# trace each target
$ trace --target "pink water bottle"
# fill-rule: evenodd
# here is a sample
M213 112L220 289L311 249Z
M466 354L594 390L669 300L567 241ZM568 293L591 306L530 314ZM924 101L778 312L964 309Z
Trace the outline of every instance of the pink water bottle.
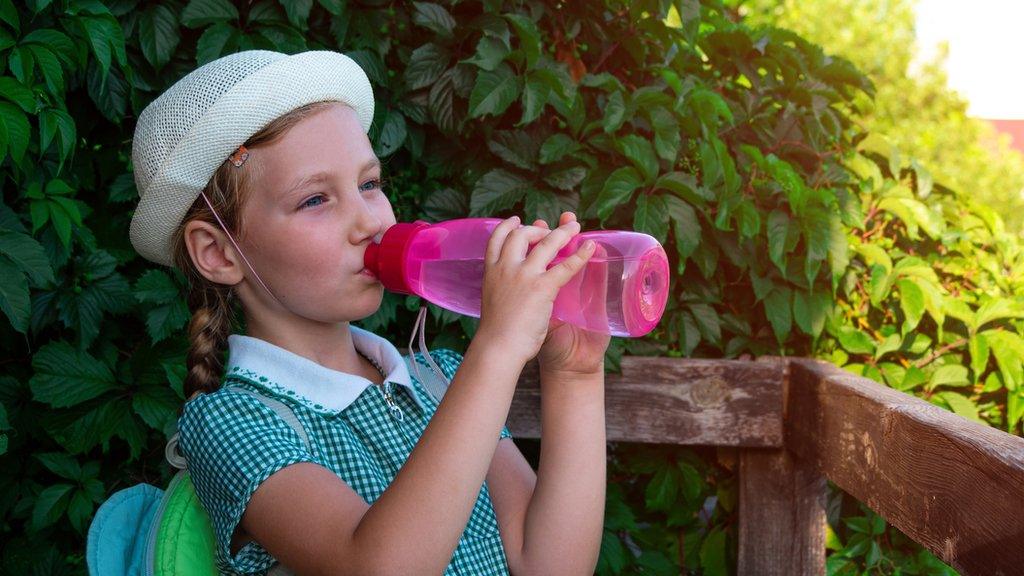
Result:
M591 330L618 336L638 337L647 334L657 325L664 311L669 290L669 269L666 254L660 243L650 235L631 231L608 230L583 232L576 235L557 254L547 267L552 267L575 252L584 240L594 240L597 246L587 265L558 292L551 317ZM395 224L386 230L379 244L371 243L364 256L365 265L389 291L417 295L445 309L480 318L486 246L501 218L462 218L432 224L422 221Z

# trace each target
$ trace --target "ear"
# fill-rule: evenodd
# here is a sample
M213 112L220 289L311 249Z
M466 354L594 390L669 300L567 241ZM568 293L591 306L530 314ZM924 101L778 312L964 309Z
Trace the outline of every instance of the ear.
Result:
M241 282L244 275L240 260L236 252L224 232L212 224L198 220L192 220L186 223L184 231L184 241L190 257L200 274L210 281L226 285L233 286Z

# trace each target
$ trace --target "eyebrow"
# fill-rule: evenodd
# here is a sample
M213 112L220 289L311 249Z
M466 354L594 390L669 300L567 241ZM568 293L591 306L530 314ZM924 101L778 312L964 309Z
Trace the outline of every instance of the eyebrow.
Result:
M323 182L330 179L331 173L324 171L320 171L302 176L285 189L281 196L287 196L311 184ZM365 163L359 172L365 172L374 168L379 168L381 164L378 158L373 158Z

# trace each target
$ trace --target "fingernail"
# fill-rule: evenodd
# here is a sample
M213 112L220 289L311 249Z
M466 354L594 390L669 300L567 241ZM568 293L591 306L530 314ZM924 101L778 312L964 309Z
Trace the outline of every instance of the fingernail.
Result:
M593 240L587 240L584 244L584 249L589 250L595 249L594 248L596 244Z

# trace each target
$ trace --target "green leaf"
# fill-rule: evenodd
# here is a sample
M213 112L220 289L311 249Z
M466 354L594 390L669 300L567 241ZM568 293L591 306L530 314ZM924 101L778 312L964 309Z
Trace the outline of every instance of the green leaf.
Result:
M645 500L647 508L652 510L667 511L675 504L675 500L679 491L681 478L677 470L671 466L663 466L657 470L647 485L645 491Z
M27 332L30 313L30 298L28 282L25 276L15 264L4 258L0 258L0 309L6 316L14 329L23 334Z
M528 76L522 94L521 105L523 109L523 114L516 126L522 126L530 123L536 120L540 115L545 105L549 103L550 89L544 82L532 76Z
M513 26L519 39L519 49L525 57L528 70L534 68L541 53L541 35L535 23L528 18L524 16L516 14L504 14L504 16Z
M405 81L409 90L417 90L431 85L436 82L448 67L451 58L450 51L433 43L427 43L415 49L412 54L405 70Z
M205 28L196 45L196 62L197 66L201 66L222 56L229 43L232 39L237 37L238 31L230 24L226 22L219 22Z
M874 265L871 269L869 297L871 304L877 307L888 295L895 275L889 272L881 265Z
M984 423L979 417L977 408L973 402L965 396L959 393L950 391L944 391L937 394L932 398L939 398L955 413L963 417L979 422Z
M707 201L713 200L714 196L707 190L697 184L696 177L691 174L682 172L672 172L661 175L655 183L655 189L662 189L670 191L684 200L693 205L702 205Z
M669 223L669 215L664 196L651 196L642 194L638 197L635 207L633 226L636 231L645 233L653 237L663 244L667 235Z
M702 229L694 208L676 196L663 196L668 215L673 225L676 247L681 263L691 256L700 244Z
M190 0L181 14L181 23L190 28L196 28L210 24L225 22L237 22L239 18L238 10L227 0Z
M82 477L82 470L77 460L69 454L56 452L48 453L36 453L32 455L43 464L48 469L55 474L68 480L79 481Z
M971 384L967 367L959 365L945 365L940 367L932 374L929 384L929 388L933 389L939 386L965 386Z
M397 151L406 141L408 134L407 124L403 115L397 110L389 110L386 116L375 146L375 152L379 158L383 158L391 155Z
M31 131L28 119L22 111L11 103L0 101L0 161L7 152L16 163L20 163L23 159L28 146Z
M871 337L857 329L850 326L841 326L836 336L843 348L849 352L855 354L873 354L875 347L875 342Z
M575 189L587 177L587 171L585 167L576 166L546 174L543 179L546 183L555 188L565 191L570 191Z
M67 515L72 527L80 534L84 534L88 525L87 523L93 511L93 503L83 490L75 490L70 499L67 509Z
M156 430L162 432L172 423L176 420L180 401L174 392L168 387L151 386L142 389L132 397L133 410L140 416L147 425Z
M487 115L499 116L518 98L520 91L520 80L506 63L502 63L493 71L480 71L469 99L469 118L477 118Z
M832 300L828 293L822 292L807 293L801 290L793 290L793 317L797 325L804 333L816 338L822 333Z
M38 495L33 506L31 525L33 531L38 531L56 522L64 512L67 507L70 493L74 486L67 484L58 484L46 488Z
M567 134L557 133L547 138L541 147L539 153L539 162L542 164L549 164L560 160L567 155L574 153L580 149L580 144Z
M178 299L180 294L179 289L170 276L161 270L151 269L142 275L136 283L133 291L136 299L141 302L166 303Z
M0 96L19 106L25 112L31 114L36 112L36 99L31 89L15 78L0 76Z
M1024 381L1024 342L1018 334L1002 330L990 330L983 333L990 346L991 351L996 360L1005 384L1008 390L1016 390Z
M502 130L494 133L487 141L488 149L507 163L525 170L531 170L535 168L536 157L538 153L536 143L528 132L520 130Z
M604 107L603 128L606 133L613 133L619 129L625 121L626 115L626 108L622 92L616 91L609 96L607 102Z
M1015 302L1004 298L994 298L987 301L979 307L975 314L975 319L972 327L976 330L979 329L986 324L993 321L1012 318L1020 318L1024 317L1024 308Z
M620 574L628 565L629 552L616 533L611 530L605 529L602 534L602 538L600 546L598 563L596 573L601 574Z
M158 69L164 66L172 57L180 41L177 17L173 11L165 5L155 4L141 12L139 19L139 41L142 52L148 62Z
M704 576L728 576L728 566L726 560L726 535L721 529L716 527L705 537L701 545L700 554L701 565Z
M285 10L289 22L293 27L305 31L308 27L308 21L311 9L313 4L313 0L290 0L281 3Z
M476 51L472 57L461 61L461 62L474 65L484 70L493 71L498 65L504 61L510 52L509 47L499 39L491 36L482 36L478 42Z
M653 184L658 174L659 168L658 160L650 141L635 134L631 134L617 139L617 145L619 149L634 165L643 176L644 183Z
M770 260L781 270L785 273L786 267L785 257L786 249L786 240L789 233L790 219L787 213L781 210L773 210L769 215L767 221L766 230L768 241L768 251Z
M454 19L446 9L439 4L424 2L413 2L415 9L413 16L413 22L434 32L444 38L452 38L456 23Z
M764 303L766 315L772 327L778 342L782 344L788 336L791 329L792 318L791 305L792 297L791 290L787 287L777 285L773 291L765 298Z
M655 131L655 138L654 143L658 156L671 164L675 164L682 142L679 124L674 115L663 107L655 107L648 112Z
M904 320L901 330L904 335L915 329L923 316L925 309L925 298L923 292L916 282L906 279L901 279L896 282L900 293L900 306L904 316Z
M984 334L974 334L969 340L970 365L976 380L980 380L981 375L984 373L987 367L990 354L988 342Z
M0 253L15 263L22 272L26 274L33 283L37 285L49 284L55 282L51 265L42 246L29 235L11 231L0 228Z
M720 320L718 314L710 304L699 303L690 303L688 307L693 316L702 337L717 346L721 340L721 333Z
M609 217L615 209L630 202L633 194L642 184L642 177L633 167L624 167L616 170L607 178L601 191L595 201L595 205L598 217L603 221Z
M98 396L114 388L115 384L114 376L106 365L85 352L74 348L66 342L56 341L44 345L33 355L32 365L35 372L29 383L35 399L56 408L73 406Z
M183 299L175 299L168 303L152 308L147 315L146 322L147 332L155 344L168 337L187 323L190 317L189 311Z
M512 207L525 195L529 182L520 176L502 169L495 169L482 176L476 183L471 194L470 205L470 216L491 216Z

